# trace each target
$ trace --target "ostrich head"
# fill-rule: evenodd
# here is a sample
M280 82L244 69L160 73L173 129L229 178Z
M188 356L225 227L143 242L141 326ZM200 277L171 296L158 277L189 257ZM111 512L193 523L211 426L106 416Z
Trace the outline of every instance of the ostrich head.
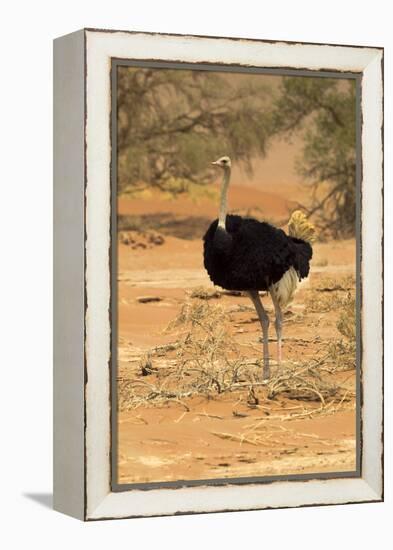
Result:
M231 160L228 156L224 156L222 157L221 157L217 160L213 162L212 161L212 165L218 166L223 168L226 169L230 168L231 166Z

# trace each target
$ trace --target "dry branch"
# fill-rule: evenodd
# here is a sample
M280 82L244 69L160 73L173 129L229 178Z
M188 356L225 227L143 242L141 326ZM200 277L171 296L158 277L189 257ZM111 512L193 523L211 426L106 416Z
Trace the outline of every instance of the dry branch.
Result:
M343 383L338 384L331 381L331 374L347 368L354 360L354 344L350 341L332 342L327 345L321 342L321 351L325 348L325 353L317 358L297 363L286 362L282 368L276 367L268 381L261 381L260 347L251 343L239 344L234 341L230 319L224 308L211 302L196 298L185 302L178 316L170 324L167 331L176 335L176 342L153 348L144 356L150 360L148 375L141 377L141 371L135 371L135 376L127 379L122 378L118 380L119 396L119 409L125 410L147 405L166 406L177 403L187 411L189 407L186 401L195 395L210 398L216 395L230 392L243 395L245 404L248 396L253 395L253 407L274 411L279 409L273 405L265 407L259 404L263 400L273 400L280 396L290 399L321 403L321 412L327 412L335 399L339 408L354 395ZM317 409L296 414L276 417L281 420L297 418L319 414ZM246 358L241 352L243 346L254 349L258 359ZM157 359L171 352L176 352L171 358ZM303 339L293 339L298 343ZM320 340L312 339L312 344Z

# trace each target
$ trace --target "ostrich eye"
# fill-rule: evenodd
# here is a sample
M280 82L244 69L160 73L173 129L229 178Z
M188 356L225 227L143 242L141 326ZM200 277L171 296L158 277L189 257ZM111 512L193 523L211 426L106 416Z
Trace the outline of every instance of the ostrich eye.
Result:
M221 161L225 164L228 162L226 161L228 160L224 159Z

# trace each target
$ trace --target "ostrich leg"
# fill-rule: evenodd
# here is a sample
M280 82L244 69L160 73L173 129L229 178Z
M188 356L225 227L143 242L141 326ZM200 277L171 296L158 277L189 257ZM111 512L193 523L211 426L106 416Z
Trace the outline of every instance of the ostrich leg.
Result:
M277 338L277 361L280 366L282 359L282 330L283 316L282 312L277 296L274 291L275 290L270 289L270 293L273 303L275 311L275 326Z
M263 338L263 358L264 362L263 369L263 379L268 379L270 376L269 355L268 338L269 319L267 314L260 299L258 291L249 291L249 295L254 305L262 328Z

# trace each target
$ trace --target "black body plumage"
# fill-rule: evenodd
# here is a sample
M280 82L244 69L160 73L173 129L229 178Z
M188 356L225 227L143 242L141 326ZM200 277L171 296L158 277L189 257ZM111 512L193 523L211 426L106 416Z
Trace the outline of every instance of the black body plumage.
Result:
M273 284L277 283L291 266L295 269L300 279L307 277L310 269L309 263L312 257L312 246L307 242L287 235L284 231L273 226L266 222L260 222L251 218L245 218L235 215L226 215L226 231L218 226L218 219L212 223L204 236L204 265L213 283L225 289L232 290L267 290Z

